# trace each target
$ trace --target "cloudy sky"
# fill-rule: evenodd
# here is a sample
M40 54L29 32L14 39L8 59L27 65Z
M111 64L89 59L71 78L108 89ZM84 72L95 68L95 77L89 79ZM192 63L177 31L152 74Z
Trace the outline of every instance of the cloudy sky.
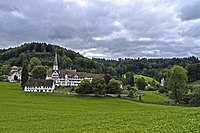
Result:
M57 44L76 51L88 57L116 58L121 57L151 57L155 58L162 57L182 57L194 55L200 57L200 0L0 0L0 48L6 48L16 46L26 42L36 41Z

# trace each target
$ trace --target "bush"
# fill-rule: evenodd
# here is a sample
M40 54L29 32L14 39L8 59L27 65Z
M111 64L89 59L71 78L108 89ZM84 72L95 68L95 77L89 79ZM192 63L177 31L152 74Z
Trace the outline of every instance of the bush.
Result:
M133 90L130 90L128 96L130 97L134 97L135 93Z
M4 75L1 75L0 77L0 81L4 81L7 82L8 81L8 77Z
M138 88L133 86L132 85L131 90L136 93L137 91L138 93Z
M88 94L93 93L92 87L91 86L91 82L87 79L83 79L79 85L78 83L78 86L76 90L75 89L76 93L83 94Z
M196 106L200 106L200 88L198 87L194 90L194 94L189 102L190 104Z
M125 90L122 90L121 94L129 94L129 91Z
M167 93L168 93L168 90L163 88L161 88L157 91L162 94Z

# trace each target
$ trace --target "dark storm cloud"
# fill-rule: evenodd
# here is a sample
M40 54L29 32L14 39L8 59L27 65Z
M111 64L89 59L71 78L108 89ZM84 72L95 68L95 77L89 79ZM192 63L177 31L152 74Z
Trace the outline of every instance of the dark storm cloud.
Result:
M179 57L193 55L200 55L199 51L197 48L200 43L200 33L199 8L200 3L196 0L187 1L183 0L170 1L170 0L117 0L7 0L5 1L0 1L0 48L4 48L20 44L24 42L39 41L44 41L50 43L59 44L65 47L78 51L88 57L102 57L107 58L130 57Z

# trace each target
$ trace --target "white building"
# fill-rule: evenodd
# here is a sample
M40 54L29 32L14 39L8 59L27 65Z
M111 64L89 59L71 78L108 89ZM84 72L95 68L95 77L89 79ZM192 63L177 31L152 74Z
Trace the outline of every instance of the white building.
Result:
M160 86L164 87L165 83L165 79L163 77L161 80Z
M9 73L8 78L9 82L16 82L21 81L21 70L19 70L17 66L12 66L11 68L11 72Z
M62 70L58 70L57 53L55 55L55 59L53 68L53 72L48 74L47 77L47 79L51 79L54 80L56 86L77 86L83 79L87 79L91 81L92 81L92 79L96 77L97 79L97 77L102 78L106 75L102 74L98 74L82 72L77 72L74 70L68 70L70 69Z
M24 89L25 92L53 92L54 88L55 90L55 85L53 81L53 80L36 79L35 79L29 79L26 83Z

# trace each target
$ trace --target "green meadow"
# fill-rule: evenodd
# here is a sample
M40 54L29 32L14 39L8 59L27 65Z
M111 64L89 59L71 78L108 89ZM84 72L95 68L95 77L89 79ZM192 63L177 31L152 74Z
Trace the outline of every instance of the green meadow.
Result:
M184 107L168 106L152 104L148 104L115 98L84 97L78 96L71 96L46 93L26 93L22 91L20 85L17 83L0 82L0 132L10 133L17 132L22 133L27 132L36 133L63 132L67 133L72 132L97 132L101 133L114 132L129 132L145 133L154 132L161 132L165 133L174 132L178 133L183 132L200 132L200 108Z

